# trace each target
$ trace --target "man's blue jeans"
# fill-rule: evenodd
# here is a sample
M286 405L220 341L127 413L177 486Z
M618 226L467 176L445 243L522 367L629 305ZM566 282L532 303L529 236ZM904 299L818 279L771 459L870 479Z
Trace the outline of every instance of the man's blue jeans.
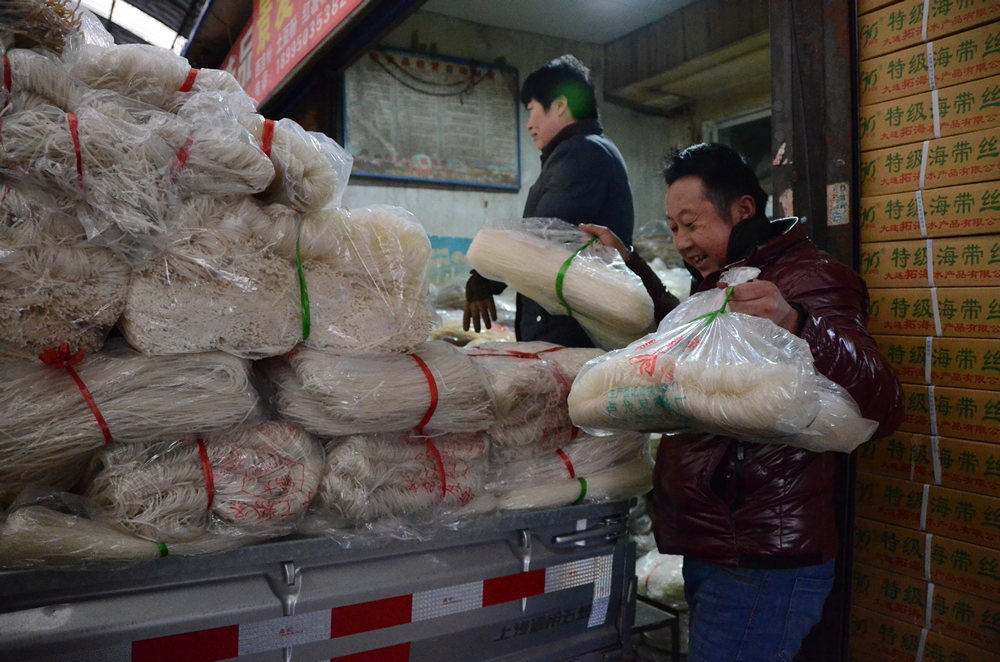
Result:
M835 560L822 565L783 570L761 570L729 567L702 562L686 557L683 564L686 597L690 611L690 627L689 662L790 662L799 650L805 637L821 617L823 605L832 588L834 575Z

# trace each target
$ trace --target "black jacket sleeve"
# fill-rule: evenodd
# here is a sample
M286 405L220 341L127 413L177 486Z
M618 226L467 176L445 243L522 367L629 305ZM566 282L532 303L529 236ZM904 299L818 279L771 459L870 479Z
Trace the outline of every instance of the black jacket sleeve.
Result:
M640 277L654 304L654 319L657 324L674 308L679 304L679 300L665 288L660 279L644 259L634 249L625 265Z

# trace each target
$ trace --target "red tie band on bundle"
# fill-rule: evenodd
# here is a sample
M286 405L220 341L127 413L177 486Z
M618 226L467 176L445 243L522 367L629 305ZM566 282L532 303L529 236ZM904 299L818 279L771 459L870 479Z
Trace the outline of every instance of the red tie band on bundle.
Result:
M262 148L265 154L270 158L271 154L275 126L275 122L269 119L265 119L262 131Z
M568 470L571 479L576 477L575 470L569 457L561 448L560 449L556 449L555 453L562 459Z
M83 179L82 160L78 128L78 117L73 113L67 113L67 119L74 146L76 158L76 166L78 174L78 179L79 187L82 189L84 185Z
M438 390L437 385L432 373L427 365L422 358L414 354L409 355L415 360L422 370L427 380L430 392L430 404L427 411L415 429L418 435L422 435L424 428L430 421L436 409L438 402ZM433 452L436 454L436 447ZM440 457L438 454L438 459L440 462Z
M47 349L38 356L41 361L57 369L65 369L79 388L83 397L90 408L103 434L106 444L111 444L113 440L109 427L100 412L89 390L77 373L73 366L83 360L85 354L84 350L72 353L68 343L64 343L59 349Z
M189 157L190 151L194 141L193 134L188 136L178 153L174 164L171 170L172 174L175 178L179 175Z
M208 504L207 509L211 509L215 495L213 474L208 455L206 446L202 438L198 438L197 442L201 464L207 490Z
M196 68L191 68L188 73L186 78L184 82L178 91L184 93L191 91L193 87L196 78L200 70Z
M443 460L438 449L431 439L427 438L425 443L435 460L439 474L441 478L441 490L442 500L446 497L447 491L446 475Z

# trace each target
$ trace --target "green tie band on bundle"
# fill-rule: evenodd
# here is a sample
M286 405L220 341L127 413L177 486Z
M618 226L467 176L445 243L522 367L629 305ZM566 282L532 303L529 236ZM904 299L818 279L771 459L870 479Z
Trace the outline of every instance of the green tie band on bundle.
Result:
M576 479L579 481L581 488L580 494L576 500L572 503L577 504L582 503L586 496L588 487L586 479L579 477Z
M565 309L568 316L573 316L573 311L564 297L563 292L563 285L566 274L571 264L576 257L595 242L599 238L595 236L570 256L561 266L557 275L556 282L556 295L562 305Z
M302 224L300 220L298 231L298 235L296 245L296 264L300 290L300 297L302 312L302 340L305 341L310 336L311 328L311 319L309 298L306 280L301 255L301 234Z
M168 556L168 549L166 545L162 543L155 543L160 554L160 557L164 557Z

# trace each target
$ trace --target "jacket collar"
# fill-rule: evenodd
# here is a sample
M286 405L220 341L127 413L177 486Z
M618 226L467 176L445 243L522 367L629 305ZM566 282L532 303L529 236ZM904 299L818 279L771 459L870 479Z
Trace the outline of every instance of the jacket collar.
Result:
M565 127L551 139L549 143L543 149L541 155L541 160L543 164L558 145L570 138L579 135L591 135L603 133L603 128L599 120L593 119L587 119L573 122Z
M748 266L757 266L765 264L797 242L808 240L805 231L797 217L791 217L769 220L765 216L761 215L744 221L733 227L727 247L727 263L725 267L705 278L703 283L700 273L685 263L686 267L693 277L692 292L704 289L703 285L714 287L722 273L726 270L741 264Z

